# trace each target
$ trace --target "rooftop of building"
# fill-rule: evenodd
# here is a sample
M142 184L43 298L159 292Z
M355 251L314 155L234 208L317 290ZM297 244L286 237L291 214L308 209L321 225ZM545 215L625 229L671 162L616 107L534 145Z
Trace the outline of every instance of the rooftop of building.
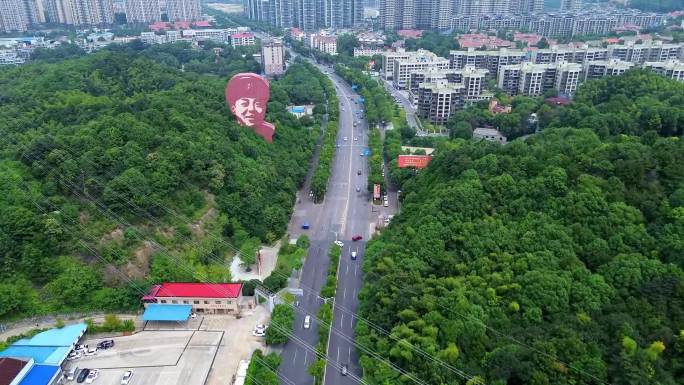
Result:
M155 285L151 288L149 293L142 299L151 299L157 297L183 297L206 298L236 298L240 296L242 287L242 283L184 283L179 282L175 283L164 283L160 285Z
M240 32L238 33L231 34L231 38L235 39L244 38L252 38L256 36L253 33L249 32Z
M18 385L45 385L52 382L50 381L58 374L59 366L45 365L34 365L31 369L22 380Z
M4 358L0 358L0 385L10 385L14 380L17 376L30 362L25 360L20 359L7 357L2 357Z

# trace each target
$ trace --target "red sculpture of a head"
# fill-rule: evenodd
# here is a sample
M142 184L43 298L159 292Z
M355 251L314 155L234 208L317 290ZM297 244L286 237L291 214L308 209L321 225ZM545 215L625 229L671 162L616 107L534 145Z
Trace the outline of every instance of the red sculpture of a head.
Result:
M231 111L241 125L252 127L257 134L263 137L269 142L272 142L272 137L275 131L275 127L271 124L264 121L266 113L267 103L270 97L270 91L268 82L259 75L252 73L240 73L232 77L226 86L225 93L227 103Z

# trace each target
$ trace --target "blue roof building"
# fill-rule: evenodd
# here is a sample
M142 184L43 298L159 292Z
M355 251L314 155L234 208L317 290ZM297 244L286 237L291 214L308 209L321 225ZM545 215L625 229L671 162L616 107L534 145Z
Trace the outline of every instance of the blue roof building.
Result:
M34 365L30 371L21 381L18 385L43 385L56 383L55 380L59 376L60 368L59 366L45 365Z
M20 339L12 345L23 346L66 346L70 347L76 343L83 335L87 328L86 324L81 323L48 330L43 332L42 332L28 339Z
M143 321L187 321L190 316L192 309L192 305L176 305L154 304L149 304L146 309L142 317Z

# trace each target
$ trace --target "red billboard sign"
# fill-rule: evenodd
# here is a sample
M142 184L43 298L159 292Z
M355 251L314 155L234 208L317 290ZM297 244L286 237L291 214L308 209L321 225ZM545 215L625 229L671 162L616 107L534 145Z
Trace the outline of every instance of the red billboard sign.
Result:
M381 189L380 185L378 184L374 184L373 194L373 198L376 199L380 199Z
M231 111L236 118L239 124L252 128L256 134L262 137L268 142L272 142L275 129L274 125L264 121L266 113L267 103L270 97L270 88L268 82L256 73L239 73L232 77L228 83L225 90L226 101Z
M421 169L427 167L432 158L431 156L425 155L398 155L398 168L406 168L410 167L415 168L419 168Z

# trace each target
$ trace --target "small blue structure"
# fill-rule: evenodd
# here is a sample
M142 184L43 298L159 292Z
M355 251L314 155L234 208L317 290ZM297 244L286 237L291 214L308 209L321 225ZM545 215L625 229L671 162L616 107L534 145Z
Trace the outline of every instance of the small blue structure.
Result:
M190 305L149 304L146 309L142 317L143 321L187 321L190 316L193 307Z
M363 152L363 156L370 156L371 154L371 149L369 148L364 148Z
M296 114L304 114L306 111L304 106L293 106L290 108L290 112Z
M362 97L359 97L358 100L359 103L364 103L365 101L366 100Z
M54 365L60 365L65 360L71 349L71 346L67 347L49 346L21 346L11 345L0 353L0 357L21 357L32 358L37 364Z
M358 89L358 85L352 84L351 88L354 92L355 91Z
M55 378L58 374L59 366L43 365L34 365L31 369L21 381L18 385L43 385L47 384L54 383Z

